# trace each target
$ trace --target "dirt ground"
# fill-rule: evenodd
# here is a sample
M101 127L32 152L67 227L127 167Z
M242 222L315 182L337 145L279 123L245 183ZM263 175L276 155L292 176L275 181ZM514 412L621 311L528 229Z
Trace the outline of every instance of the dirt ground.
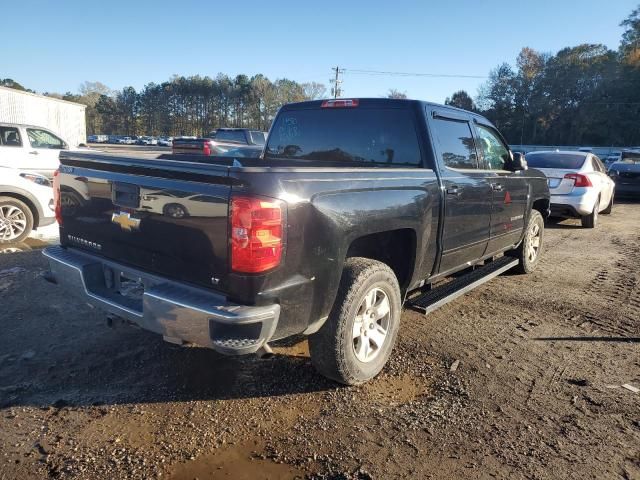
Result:
M427 316L408 310L403 314L399 340L390 364L377 379L361 387L341 387L319 377L310 366L306 341L279 347L270 360L225 357L204 349L175 347L157 336L126 325L108 326L102 314L63 296L57 288L40 278L47 266L35 244L33 250L0 255L0 479L59 478L281 479L508 478L640 479L640 396L621 385L640 387L640 204L617 204L612 216L603 216L597 230L582 229L575 220L548 227L545 240L546 252L537 272L528 276L504 275Z

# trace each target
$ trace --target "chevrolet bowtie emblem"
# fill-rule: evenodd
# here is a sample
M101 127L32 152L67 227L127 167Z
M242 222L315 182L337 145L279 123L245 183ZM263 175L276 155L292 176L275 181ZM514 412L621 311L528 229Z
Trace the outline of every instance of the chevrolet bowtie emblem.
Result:
M112 215L112 222L119 225L123 231L127 231L138 230L142 219L132 218L129 212L114 212Z

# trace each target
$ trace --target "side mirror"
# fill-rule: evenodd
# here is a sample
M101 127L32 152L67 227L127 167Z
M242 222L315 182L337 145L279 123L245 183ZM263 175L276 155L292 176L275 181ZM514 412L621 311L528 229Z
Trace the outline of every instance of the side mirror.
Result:
M518 152L512 153L511 154L512 158L510 170L514 171L523 171L529 169L524 154Z

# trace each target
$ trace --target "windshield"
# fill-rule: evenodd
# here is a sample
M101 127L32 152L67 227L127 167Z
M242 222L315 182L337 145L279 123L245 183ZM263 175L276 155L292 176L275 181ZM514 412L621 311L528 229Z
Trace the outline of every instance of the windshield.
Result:
M621 161L624 163L633 163L635 164L640 163L640 152L623 152L621 156Z
M587 156L583 154L575 154L542 152L540 153L532 153L526 154L526 160L529 167L538 168L547 168L560 169L577 170L582 167Z
M240 130L217 130L215 136L215 141L223 141L241 143L247 143L244 131Z

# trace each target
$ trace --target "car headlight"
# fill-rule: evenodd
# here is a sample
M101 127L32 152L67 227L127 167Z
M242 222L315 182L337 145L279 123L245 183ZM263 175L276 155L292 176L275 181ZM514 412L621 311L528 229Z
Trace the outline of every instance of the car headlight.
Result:
M51 182L45 177L41 175L32 173L20 173L20 176L25 179L33 182L39 185L46 186L51 186Z

